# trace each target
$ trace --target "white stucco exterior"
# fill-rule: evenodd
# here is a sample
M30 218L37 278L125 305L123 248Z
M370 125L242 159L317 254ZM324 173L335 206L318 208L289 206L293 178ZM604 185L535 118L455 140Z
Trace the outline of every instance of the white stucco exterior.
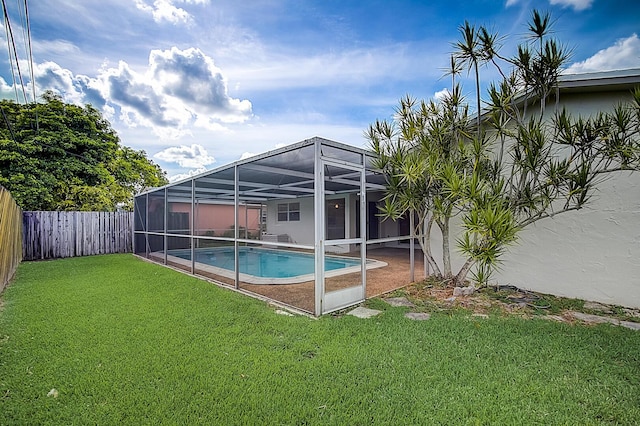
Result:
M587 206L579 211L568 212L549 219L542 220L521 232L519 243L511 248L506 256L503 269L495 278L499 282L546 293L632 307L640 307L640 172L618 172L609 176L608 180L598 186ZM587 91L561 94L559 108L563 106L574 116L588 117L602 111L609 111L619 102L632 100L628 89L591 92Z
M288 236L289 241L297 244L310 245L314 245L314 201L313 197L305 197L292 200L275 200L267 202L267 207L266 232L269 234ZM356 234L355 203L355 197L352 193L343 195L327 197L326 203L329 204L336 199L345 200L345 238L354 238ZM300 221L278 221L278 205L291 202L300 203ZM327 251L338 253L347 253L353 248L348 245L331 246Z
M546 293L632 307L640 307L640 174L619 173L600 186L591 203L580 211L563 214L551 219L541 220L521 233L519 243L512 247L504 259L504 268L496 277L499 282Z
M268 234L283 235L288 235L291 241L300 244L313 245L314 241L314 201L313 197L305 197L292 200L275 200L267 203L266 227ZM287 203L290 202L300 202L300 221L278 221L278 204Z
M613 174L593 192L591 200L584 209L561 214L551 219L542 219L519 233L519 240L504 257L503 267L494 277L493 281L503 285L511 284L521 288L551 294L631 307L640 308L640 172L619 172ZM605 86L594 90L592 86L583 90L574 87L571 91L561 94L559 108L565 107L574 117L580 115L584 117L603 111L611 110L615 104L632 99L627 86L618 88ZM439 233L434 231L434 251L438 257ZM462 258L456 253L452 262L456 266L462 265Z

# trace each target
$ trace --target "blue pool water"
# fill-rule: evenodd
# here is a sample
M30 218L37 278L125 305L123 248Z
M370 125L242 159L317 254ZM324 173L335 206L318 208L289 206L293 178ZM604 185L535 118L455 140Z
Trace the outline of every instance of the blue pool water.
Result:
M310 254L288 251L241 247L239 251L239 268L241 273L264 278L287 278L314 273L314 256ZM195 254L197 262L233 271L234 267L234 248L219 248L197 249ZM360 259L329 256L325 256L325 271L340 269L360 265ZM191 261L191 250L170 250L167 254Z

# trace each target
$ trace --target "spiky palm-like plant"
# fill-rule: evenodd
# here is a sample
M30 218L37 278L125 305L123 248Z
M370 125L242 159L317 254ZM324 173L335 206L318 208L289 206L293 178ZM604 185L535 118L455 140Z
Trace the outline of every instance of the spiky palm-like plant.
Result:
M385 218L397 219L407 215L418 217L413 230L432 270L438 276L456 285L461 285L471 270L476 281L486 283L509 245L515 243L519 231L539 220L582 208L589 201L594 188L612 172L624 170L635 171L640 169L640 89L636 89L631 103L617 105L613 111L590 118L572 117L565 111L556 111L551 119L544 104L555 91L556 99L560 70L569 57L568 51L550 37L551 17L534 10L529 28L531 44L526 43L518 47L515 57L506 59L499 54L498 37L482 27L478 30L466 22L461 28L462 40L456 44L458 51L452 58L453 89L439 102L416 100L408 96L402 99L393 121L379 121L370 126L367 135L377 159L374 165L387 176L388 188L380 214ZM460 86L454 81L462 64L476 76L477 111L476 120L471 119ZM503 77L499 83L489 85L485 111L480 115L479 78L478 66L484 63L494 64ZM452 272L450 256L451 220L456 217L462 221L461 237L457 238L457 247L466 260L457 273ZM440 229L443 239L442 269L431 253L432 231L434 223ZM527 112L527 105L540 102L540 110L534 113ZM500 67L505 65L513 68L507 75Z

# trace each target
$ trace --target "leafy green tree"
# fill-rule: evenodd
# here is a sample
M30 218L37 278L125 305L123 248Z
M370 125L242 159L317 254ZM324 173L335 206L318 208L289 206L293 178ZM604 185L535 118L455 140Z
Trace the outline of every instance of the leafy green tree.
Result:
M498 37L482 26L477 30L467 23L461 28L462 40L457 45L449 72L454 77L463 65L474 74L477 89L479 85L478 64L493 64L504 78L497 84L490 84L485 109L471 117L460 87L452 78L453 89L439 103L403 97L392 121L378 121L370 126L367 135L377 157L375 166L386 175L388 186L380 214L385 218L413 217L414 232L434 274L455 285L462 285L471 270L476 281L486 283L509 245L515 243L519 231L539 220L582 208L588 201L597 184L613 172L624 170L635 171L640 170L640 89L635 90L632 103L616 105L612 112L602 112L591 118L573 117L565 110L554 110L550 115L545 106L550 98L558 99L558 77L569 56L568 50L550 38L550 17L533 10L528 40L519 46L513 59L499 56ZM461 223L461 235L455 242L466 261L455 275L451 269L450 248L452 221ZM435 225L442 234L442 270L432 253L432 231ZM539 111L526 111L529 104L540 104ZM504 73L502 67L509 67L510 73Z
M65 103L52 92L45 92L41 102L23 105L7 100L0 101L2 116L0 123L0 184L10 190L17 203L25 210L63 210L112 211L118 208L131 209L133 195L142 188L160 186L167 182L164 172L142 152L121 145L119 138L108 121L103 118L99 111L90 105L82 107Z

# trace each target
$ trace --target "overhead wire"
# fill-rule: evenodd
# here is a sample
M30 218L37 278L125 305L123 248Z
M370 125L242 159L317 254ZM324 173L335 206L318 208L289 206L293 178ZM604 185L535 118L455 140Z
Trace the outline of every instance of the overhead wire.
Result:
M29 102L28 100L26 87L20 66L17 47L6 3L6 0L2 0L3 13L11 73L17 103L21 105L18 87L20 85L25 106ZM26 53L28 57L28 64L31 81L33 100L35 119L35 128L36 136L39 131L39 124L37 108L37 99L31 35L30 24L27 0L23 0L22 7L19 11L19 15L22 21L22 26ZM41 146L49 148L63 151L66 155L76 157L88 163L92 163L96 159L90 159L83 155L70 152L63 148L50 145L40 140L35 139L34 141ZM18 144L15 132L13 126L0 102L0 112L13 141ZM18 78L15 77L17 72Z
M19 100L17 84L15 74L15 70L13 64L13 58L11 54L11 46L10 42L11 38L10 31L10 24L8 21L8 15L6 11L6 5L4 0L2 0L3 9L4 11L3 15L4 23L4 27L6 36L8 53L10 65L10 69L16 100L17 101Z
M17 143L17 140L11 124L1 104L0 105L0 111L2 114L4 120L11 135L13 141Z
M3 11L5 23L5 30L7 34L7 41L9 53L12 76L16 93L16 98L19 103L17 87L17 83L15 76L14 65L17 72L20 85L22 89L23 97L26 104L27 100L26 90L19 62L17 49L13 32L6 4L6 0L2 0Z
M24 102L28 103L27 93L19 62L18 53L7 7L6 0L2 0L2 4L7 40L8 50L12 76L16 98L16 102L20 104L18 92L18 82L16 79L16 70L18 75L19 85L21 86ZM34 105L37 106L36 101L36 93L35 76L29 14L27 0L23 0L22 4L18 3L20 10L19 15L22 21L22 27L24 35L25 49L27 53L29 70L31 80L33 100ZM73 153L63 148L50 145L40 140L35 140L39 145L49 148L62 150L65 154L79 158L89 163L96 161L79 154ZM12 125L0 103L0 111L13 140L17 143L16 136ZM36 135L39 130L39 124L37 108L34 108L35 118L35 127Z
M18 79L21 87L25 105L29 103L26 87L20 66L18 52L6 2L2 0L3 15L7 40L7 46L14 89L17 103L20 104L20 99L18 89ZM23 0L21 4L18 0L18 14L21 20L22 25L24 46L28 59L27 63L28 65L32 88L32 93L34 108L33 110L35 118L35 130L37 134L39 129L39 125L37 105L37 97L35 81L35 75L31 37L30 23L27 0ZM2 115L13 140L17 143L14 130L10 121L1 105L0 106ZM16 69L19 78L16 80Z
M14 57L16 65L18 61L17 51L15 46L15 42L8 12L5 0L2 1L4 24L5 31L7 42L7 46L10 65L10 68L13 84L16 100L19 104L19 99L18 86L15 73L14 62ZM1 114L13 141L17 143L16 136L11 123L5 112L4 109L0 103L0 110ZM24 84L21 84L23 91L25 101L26 103L26 92L24 88ZM14 54L12 57L12 45ZM17 68L19 71L19 64ZM22 79L20 79L22 83Z
M30 72L30 76L32 89L32 94L34 106L36 106L34 109L36 133L37 133L39 129L39 125L37 103L37 97L36 88L35 75L31 37L30 21L27 0L23 0L24 8L24 26L26 34L25 36L26 42L26 50L28 58L28 63Z
M35 82L35 73L33 59L33 55L31 33L29 11L27 0L23 0L20 10L20 15L23 31L24 47L27 58L27 62L29 70L29 76L31 80L31 85L33 102L36 103L37 96Z

